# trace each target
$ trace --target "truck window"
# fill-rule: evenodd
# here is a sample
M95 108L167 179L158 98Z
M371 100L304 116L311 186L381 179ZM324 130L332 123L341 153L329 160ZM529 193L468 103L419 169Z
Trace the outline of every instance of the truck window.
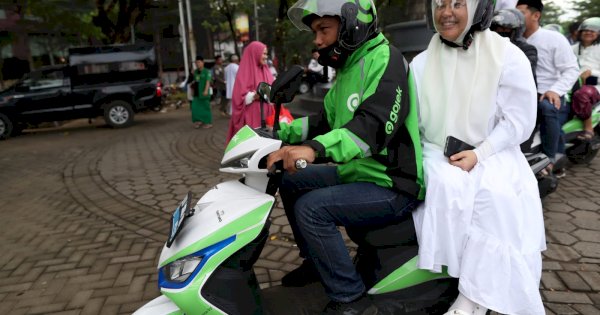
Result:
M64 85L64 73L61 68L57 70L45 70L32 72L29 76L25 78L21 85L30 89L28 90L38 90L43 89L60 87Z

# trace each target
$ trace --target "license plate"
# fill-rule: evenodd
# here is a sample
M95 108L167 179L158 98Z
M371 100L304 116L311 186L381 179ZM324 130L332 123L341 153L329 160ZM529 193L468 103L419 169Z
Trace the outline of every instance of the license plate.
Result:
M192 197L191 192L188 192L186 196L178 206L173 213L171 218L169 236L166 245L169 248L175 240L181 229L182 228L187 217L191 216L193 213L191 210L191 201Z

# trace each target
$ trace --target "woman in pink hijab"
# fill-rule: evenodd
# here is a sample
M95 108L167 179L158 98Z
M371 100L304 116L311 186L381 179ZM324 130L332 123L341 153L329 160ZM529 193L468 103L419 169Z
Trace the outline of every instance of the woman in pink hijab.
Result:
M267 46L261 42L257 41L253 41L244 50L236 77L232 97L232 114L229 126L226 143L228 143L232 136L241 128L245 125L255 128L260 127L260 103L256 88L260 82L265 82L271 85L274 80L267 63ZM269 116L273 110L272 106L265 104L263 108L265 117Z

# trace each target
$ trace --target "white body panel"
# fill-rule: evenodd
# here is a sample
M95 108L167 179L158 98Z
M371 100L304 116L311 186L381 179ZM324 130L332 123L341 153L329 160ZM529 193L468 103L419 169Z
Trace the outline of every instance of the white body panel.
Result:
M160 256L159 267L166 260L172 257L182 250L196 242L204 238L268 202L274 202L274 197L264 193L255 190L237 181L229 181L217 185L207 192L198 202L194 208L194 215L188 218L176 239L173 243L170 248L164 246Z
M132 314L135 315L166 315L171 314L175 312L180 312L179 308L169 299L162 295L149 302Z

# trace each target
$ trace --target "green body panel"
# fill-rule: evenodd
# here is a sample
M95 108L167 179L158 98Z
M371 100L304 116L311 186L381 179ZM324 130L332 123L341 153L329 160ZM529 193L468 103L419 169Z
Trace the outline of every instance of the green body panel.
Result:
M582 131L584 130L583 121L576 117L574 117L574 118L567 122L562 126L562 130L567 134L569 133ZM600 112L594 112L593 110L592 115L592 125L597 127L600 120Z
M192 283L183 289L176 292L170 292L169 289L162 289L160 292L170 299L187 315L193 315L197 314L208 315L224 314L207 303L200 297L200 289L207 279L216 269L224 261L237 251L256 238L264 227L262 224L249 229L248 226L253 226L249 222L257 223L265 217L273 206L273 202L269 202L234 222L222 230L226 230L231 233L220 233L220 231L186 249L187 254L183 255L176 255L180 258L190 254L224 239L237 233L231 231L245 231L237 234L235 241L211 257L205 264ZM175 260L169 259L163 266Z
M425 270L419 269L417 266L418 255L394 271L375 285L369 290L369 294L382 294L403 289L436 279L450 278L446 270L446 266L441 273L435 273Z
M243 127L232 137L226 148L225 153L229 152L230 150L239 144L246 141L247 140L256 136L259 136L247 125Z

